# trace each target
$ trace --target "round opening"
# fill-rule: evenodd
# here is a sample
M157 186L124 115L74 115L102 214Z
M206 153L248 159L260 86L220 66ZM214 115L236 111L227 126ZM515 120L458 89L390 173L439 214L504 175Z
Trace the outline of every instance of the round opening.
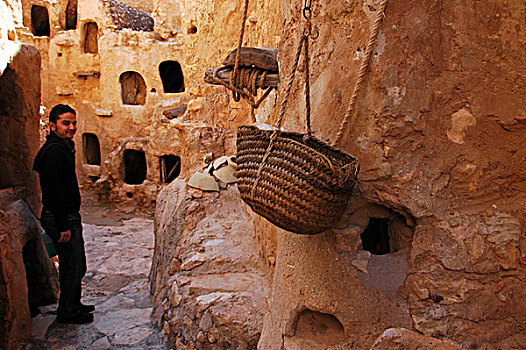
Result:
M126 195L128 198L133 198L133 193L129 192L127 192Z
M190 25L187 29L187 34L196 34L197 32L197 27L194 25Z
M151 90L152 93L155 93L156 91L155 87L154 89L153 87Z

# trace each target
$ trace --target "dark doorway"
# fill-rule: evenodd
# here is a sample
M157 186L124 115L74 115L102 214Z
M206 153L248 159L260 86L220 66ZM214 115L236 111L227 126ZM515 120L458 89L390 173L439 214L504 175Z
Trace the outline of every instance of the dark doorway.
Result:
M77 0L69 0L68 4L66 8L66 18L65 29L68 30L72 30L76 29L77 25Z
M368 251L373 254L380 255L387 254L391 252L390 245L390 239L388 230L389 224L389 218L370 218L369 223L367 227L361 235L362 245L362 249Z
M47 8L36 5L31 6L31 27L33 35L38 36L50 36L50 28L49 17Z
M184 79L182 70L180 64L176 61L165 61L159 64L159 71L161 79L163 84L163 88L165 93L177 93L185 91L184 84Z
M84 53L88 53L95 54L98 52L98 27L96 23L94 22L87 22L84 26Z
M101 156L99 139L95 134L91 133L83 133L83 148L85 159L87 164L96 165L101 165Z
M124 182L128 184L142 184L146 177L147 167L145 155L143 151L134 150L130 149L126 149L123 156L124 160Z
M139 73L131 71L121 73L120 79L122 100L123 104L132 105L144 105L146 98L146 86L145 82L143 78Z
M160 157L160 181L165 183L169 183L179 176L181 169L181 158L175 155L164 155Z

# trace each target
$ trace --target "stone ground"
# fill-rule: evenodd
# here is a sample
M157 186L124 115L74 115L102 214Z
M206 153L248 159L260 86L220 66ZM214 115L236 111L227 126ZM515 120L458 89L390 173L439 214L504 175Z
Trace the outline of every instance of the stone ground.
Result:
M165 334L154 327L151 323L152 304L148 284L148 277L154 248L153 213L135 213L137 207L131 203L127 206L120 206L118 210L106 204L98 202L87 193L83 193L83 221L85 245L88 262L88 271L83 281L83 303L96 305L94 323L83 325L66 325L55 322L57 304L39 308L41 313L32 319L33 333L33 341L25 348L33 350L47 349L66 350L97 349L170 349Z

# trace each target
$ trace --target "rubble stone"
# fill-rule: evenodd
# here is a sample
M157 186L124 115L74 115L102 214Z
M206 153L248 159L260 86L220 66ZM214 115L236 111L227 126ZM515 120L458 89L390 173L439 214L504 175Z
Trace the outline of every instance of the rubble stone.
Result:
M211 343L215 344L213 348L255 348L261 331L265 297L268 292L268 282L266 278L266 265L257 255L254 238L254 230L244 213L238 193L234 186L224 190L218 198L205 193L201 198L192 198L182 180L176 180L160 192L156 214L156 249L150 277L152 291L155 299L167 298L170 309L166 310L157 304L153 314L153 320L159 324L164 319L170 319L170 336L175 344L184 337L186 349L199 349L198 344ZM181 270L171 274L170 267L173 258L182 261ZM199 203L198 209L191 210L192 204ZM210 264L220 260L220 264ZM168 288L174 280L173 287Z

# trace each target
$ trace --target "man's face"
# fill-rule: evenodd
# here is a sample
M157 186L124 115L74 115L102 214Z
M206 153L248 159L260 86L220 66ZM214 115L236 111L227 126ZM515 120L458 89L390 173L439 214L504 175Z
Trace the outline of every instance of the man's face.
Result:
M69 112L59 115L58 119L56 123L50 122L50 129L58 136L64 139L72 139L75 134L77 130L77 126L76 115L72 113Z

